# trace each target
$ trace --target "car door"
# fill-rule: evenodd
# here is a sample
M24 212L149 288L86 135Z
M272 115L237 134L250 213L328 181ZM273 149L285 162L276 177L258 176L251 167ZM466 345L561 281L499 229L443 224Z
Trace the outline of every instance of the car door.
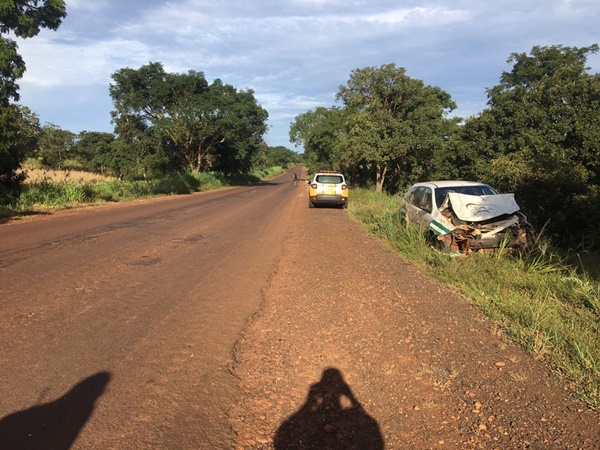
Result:
M411 216L409 221L413 223L418 224L424 227L428 227L431 222L431 215L433 204L432 189L425 186L421 186L416 191L412 199Z

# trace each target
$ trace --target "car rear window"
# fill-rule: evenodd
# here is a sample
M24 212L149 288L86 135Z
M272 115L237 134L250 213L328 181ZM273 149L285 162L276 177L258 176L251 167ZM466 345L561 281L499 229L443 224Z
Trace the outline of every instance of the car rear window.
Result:
M437 188L435 192L436 202L438 208L441 207L448 193L458 193L462 194L478 196L487 195L495 195L498 193L489 186L485 185L478 185L476 186L459 186L451 187Z
M343 177L339 176L325 175L318 175L316 178L316 182L320 183L335 184L339 184L343 182Z

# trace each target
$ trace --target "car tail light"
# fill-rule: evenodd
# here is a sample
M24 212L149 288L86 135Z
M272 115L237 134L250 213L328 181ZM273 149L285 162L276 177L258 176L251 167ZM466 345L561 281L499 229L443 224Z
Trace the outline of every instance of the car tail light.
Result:
M347 185L343 184L341 188L343 189L341 190L347 190Z
M314 184L311 184L311 188L313 189L317 189L318 187L316 183L312 183Z

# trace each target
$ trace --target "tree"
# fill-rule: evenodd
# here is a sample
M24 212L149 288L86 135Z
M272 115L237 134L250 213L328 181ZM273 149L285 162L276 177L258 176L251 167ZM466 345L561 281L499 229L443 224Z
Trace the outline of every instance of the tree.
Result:
M507 62L514 65L511 71L502 73L500 84L488 90L488 108L479 116L468 121L464 127L460 152L470 164L472 172L504 191L515 192L521 205L538 227L548 223L547 230L563 241L570 238L578 240L593 234L599 239L596 224L600 218L597 203L600 183L600 76L589 74L586 65L587 55L598 52L598 44L582 48L558 46L534 47L529 54L513 53Z
M190 71L186 74L167 74L160 63L151 63L138 69L122 69L113 74L114 83L109 88L116 109L112 113L119 144L144 159L161 155L171 169L186 169L196 172L203 170L218 170L230 172L248 167L266 131L267 112L258 105L251 90L239 91L232 86L224 84L218 78L209 86L202 72Z
M64 168L64 164L66 160L75 156L74 150L75 138L76 135L70 131L61 129L58 125L47 123L42 127L38 144L37 155L43 165L52 168L60 170Z
M38 117L26 107L14 104L0 107L0 128L2 132L0 140L0 204L11 205L17 200L25 174L19 171L22 163L31 151L37 146L40 130Z
M294 151L283 146L278 146L274 147L269 147L266 154L265 161L265 167L275 167L277 166L285 168L298 163L300 158L298 154Z
M3 0L0 6L0 34L12 33L19 38L30 38L36 36L42 28L57 30L66 14L65 0ZM0 36L0 102L3 106L7 105L10 99L19 100L17 80L23 76L26 68L23 60L17 52L18 47L15 41L5 36Z
M154 125L167 114L167 109L173 102L170 86L176 90L179 86L168 82L168 76L160 63L150 63L137 70L128 68L119 70L112 75L114 82L109 88L115 109L111 113L112 119L115 129L116 140L114 144L114 152L111 159L113 169L117 171L119 176L131 179L140 177L147 178L155 174L161 173L173 165L178 168L179 161L171 162L164 147L170 147L170 142L164 142Z
M111 173L118 176L119 172L118 169L119 165L115 163L115 158L114 145L115 137L113 133L83 131L77 135L75 142L74 154L84 166L86 169L103 174Z
M360 168L374 172L376 189L381 192L387 177L396 174L418 177L420 171L424 170L436 150L442 148L449 129L456 121L445 118L447 114L456 107L449 94L437 87L427 86L421 81L408 77L404 68L399 68L391 63L378 68L370 67L355 70L351 73L347 86L340 86L336 99L342 100L349 113L346 123L346 132L340 136L340 144L344 151L343 158L348 161L356 161Z
M304 160L309 170L314 171L325 169L346 170L348 162L339 155L340 151L339 136L344 132L346 125L346 110L335 107L330 108L319 107L297 116L290 127L290 141L296 145L304 148Z
M16 41L4 35L11 33L20 38L30 38L38 34L41 28L57 29L66 15L65 2L61 0L1 0L0 5L0 203L13 202L19 193L23 176L17 172L31 147L37 139L35 131L39 124L30 111L10 102L19 100L17 80L22 77L26 69L24 61L18 52Z

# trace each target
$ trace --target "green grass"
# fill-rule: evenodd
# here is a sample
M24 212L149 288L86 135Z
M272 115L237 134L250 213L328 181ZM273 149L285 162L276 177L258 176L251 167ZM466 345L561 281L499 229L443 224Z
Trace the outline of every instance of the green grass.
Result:
M39 179L25 184L16 205L11 207L6 207L0 211L0 218L31 213L38 210L62 208L67 208L82 204L105 202L118 202L158 196L188 194L194 192L213 190L227 187L245 185L267 179L284 172L282 167L274 167L247 174L239 174L230 176L214 173L184 173L151 180L123 181L114 178L85 180L82 176L75 181L68 171L59 176L42 173Z
M546 361L565 378L575 383L582 400L595 407L600 407L600 283L593 273L566 263L559 253L541 241L529 252L513 255L492 254L486 255L473 254L467 257L452 257L433 250L426 241L423 230L401 223L399 216L400 198L354 188L350 211L355 220L363 225L372 235L389 243L396 251L425 269L427 273L457 288L486 314L501 325L509 338L526 349L536 358Z

